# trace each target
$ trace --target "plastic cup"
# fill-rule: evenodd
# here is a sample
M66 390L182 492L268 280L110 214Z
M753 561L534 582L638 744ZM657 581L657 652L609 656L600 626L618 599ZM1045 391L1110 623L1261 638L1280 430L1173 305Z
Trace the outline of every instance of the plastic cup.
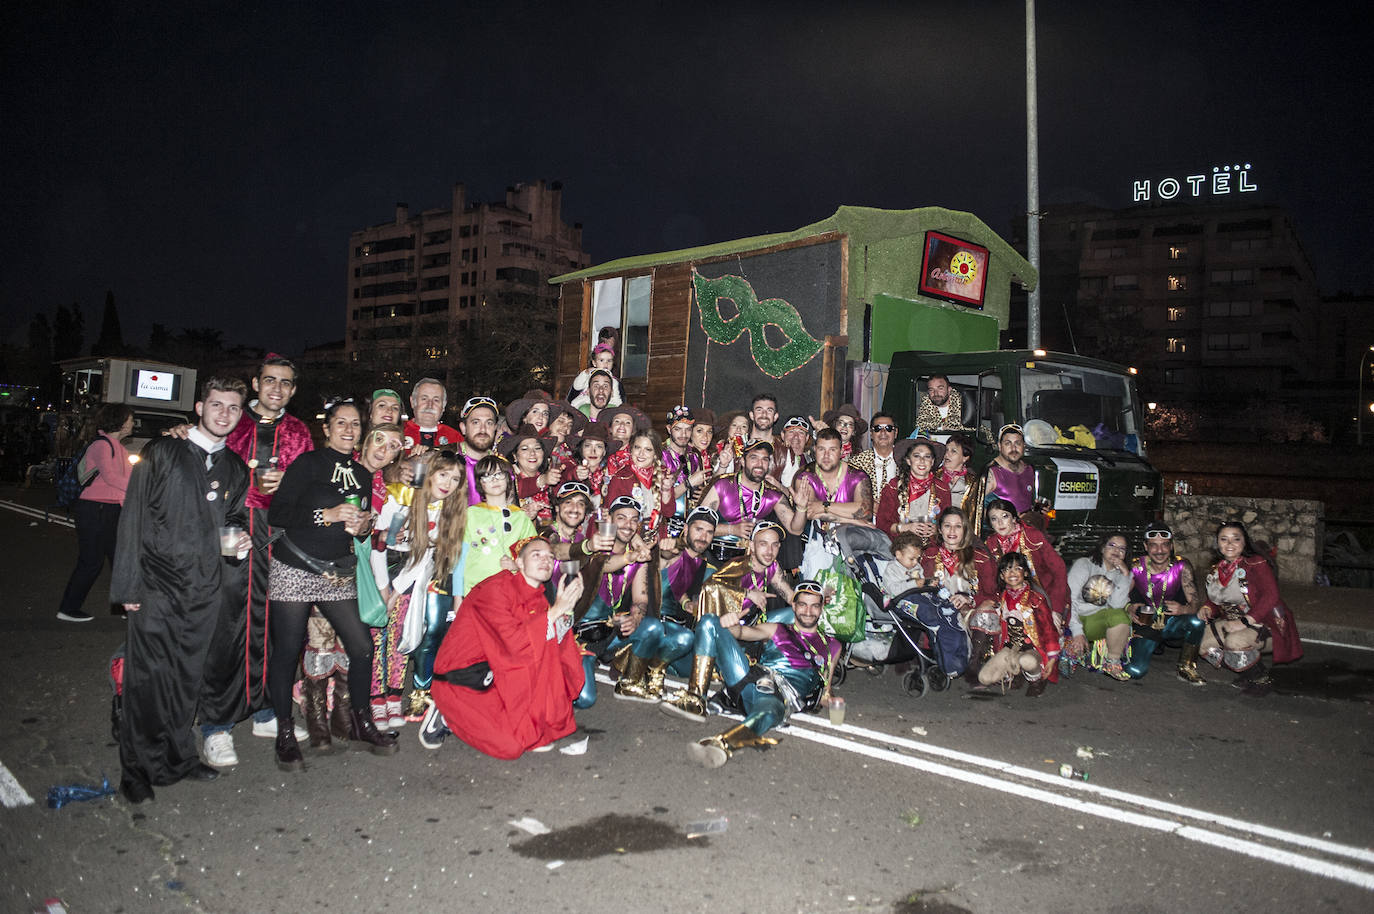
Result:
M615 523L609 519L605 519L597 521L597 532L600 537L614 537L617 531Z
M221 555L225 557L238 557L238 540L243 531L241 527L230 525L220 527L219 535L220 539Z
M832 726L842 726L844 721L846 706L844 697L832 696L827 702L829 720Z

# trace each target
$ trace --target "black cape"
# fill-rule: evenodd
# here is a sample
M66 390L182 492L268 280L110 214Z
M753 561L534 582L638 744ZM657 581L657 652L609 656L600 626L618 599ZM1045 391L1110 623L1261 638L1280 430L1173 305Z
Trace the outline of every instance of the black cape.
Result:
M218 451L212 470L205 467L206 453L189 440L162 438L148 443L132 473L120 521L110 596L115 603L138 603L141 609L129 613L120 748L121 765L126 779L157 785L175 783L199 764L193 730L202 687L205 657L225 602L241 591L242 566L220 555L219 528L227 524L248 527L244 502L249 476L243 460L226 449Z

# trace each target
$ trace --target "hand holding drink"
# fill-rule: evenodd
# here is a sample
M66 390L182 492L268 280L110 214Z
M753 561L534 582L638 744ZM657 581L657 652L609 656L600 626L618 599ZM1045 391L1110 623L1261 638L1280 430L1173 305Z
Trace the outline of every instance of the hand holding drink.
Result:
M238 557L240 553L245 553L252 547L251 539L242 528L234 525L221 526L219 531L220 539L220 547L221 555L225 557Z

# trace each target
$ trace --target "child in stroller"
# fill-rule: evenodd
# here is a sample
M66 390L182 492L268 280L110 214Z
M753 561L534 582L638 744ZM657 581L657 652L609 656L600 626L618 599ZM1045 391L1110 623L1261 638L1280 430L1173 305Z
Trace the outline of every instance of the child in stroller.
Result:
M942 691L967 668L970 642L959 622L959 616L948 591L935 580L923 577L917 561L920 555L919 544L900 535L895 544L876 528L845 524L835 528L835 541L844 562L860 585L867 611L866 639L848 647L836 668L832 682L841 682L848 668L863 667L879 673L884 665L914 664L903 676L902 685L908 693L923 695L929 690ZM883 592L885 580L890 592Z

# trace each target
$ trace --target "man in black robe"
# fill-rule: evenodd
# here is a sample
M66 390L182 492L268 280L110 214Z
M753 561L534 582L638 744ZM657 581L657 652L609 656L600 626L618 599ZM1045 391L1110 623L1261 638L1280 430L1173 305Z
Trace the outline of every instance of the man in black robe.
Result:
M212 780L219 773L199 760L192 730L203 686L205 658L225 601L242 590L236 578L243 568L232 564L246 555L252 539L243 531L231 545L238 558L221 557L220 528L226 526L246 527L245 499L249 478L246 464L223 444L242 414L246 388L242 381L210 378L195 407L199 420L185 440L169 437L149 441L132 473L120 522L111 588L112 601L123 603L128 615L122 722L120 732L121 794L134 804L153 798L153 785L167 785L183 779Z

